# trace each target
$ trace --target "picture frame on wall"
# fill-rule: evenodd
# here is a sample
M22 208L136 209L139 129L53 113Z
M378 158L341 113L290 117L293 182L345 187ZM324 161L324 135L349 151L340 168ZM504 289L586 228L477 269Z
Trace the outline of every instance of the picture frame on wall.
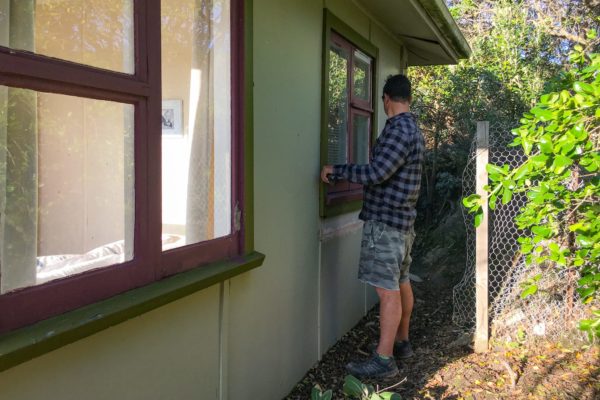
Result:
M162 101L162 124L162 135L167 136L183 136L183 129L182 122L183 118L182 113L182 99L170 99Z

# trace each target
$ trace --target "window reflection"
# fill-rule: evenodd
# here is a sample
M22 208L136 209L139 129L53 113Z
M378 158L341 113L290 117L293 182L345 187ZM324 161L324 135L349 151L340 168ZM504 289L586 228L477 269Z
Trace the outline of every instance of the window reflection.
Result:
M354 50L353 80L353 90L354 96L366 101L370 101L369 94L370 94L371 68L371 58L358 50Z
M0 86L0 213L3 217L0 221L0 293L38 284L94 269L124 262L133 258L134 195L133 124L133 106L123 104Z
M349 56L347 50L332 43L330 50L329 75L329 96L328 119L328 164L343 164L348 161L347 146L348 92L348 60Z
M48 56L106 69L127 73L134 74L134 39L133 0L21 0L17 1L0 1L0 46L29 51Z

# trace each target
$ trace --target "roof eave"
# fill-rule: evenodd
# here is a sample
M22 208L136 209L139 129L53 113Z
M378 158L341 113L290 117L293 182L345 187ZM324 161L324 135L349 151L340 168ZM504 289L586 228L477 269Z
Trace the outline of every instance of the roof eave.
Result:
M419 3L422 8L426 11L430 18L437 28L440 42L445 43L445 48L456 61L468 58L471 54L471 49L469 45L449 11L445 3L441 0L411 0Z

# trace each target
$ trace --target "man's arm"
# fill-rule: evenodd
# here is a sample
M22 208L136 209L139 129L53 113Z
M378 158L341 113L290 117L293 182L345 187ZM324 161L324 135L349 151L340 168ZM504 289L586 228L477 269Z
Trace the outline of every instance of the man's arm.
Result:
M337 165L333 166L332 171L334 175L340 176L352 182L367 185L373 185L383 183L396 172L401 166L405 164L409 152L406 141L397 129L393 134L379 144L380 150L377 155L369 164L359 165L353 164Z

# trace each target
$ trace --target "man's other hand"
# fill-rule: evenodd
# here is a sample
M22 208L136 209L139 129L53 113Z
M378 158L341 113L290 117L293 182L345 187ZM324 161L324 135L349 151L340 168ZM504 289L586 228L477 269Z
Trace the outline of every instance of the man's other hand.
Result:
M327 176L333 174L333 166L331 165L324 165L321 172L321 180L326 183L329 184L330 182Z

